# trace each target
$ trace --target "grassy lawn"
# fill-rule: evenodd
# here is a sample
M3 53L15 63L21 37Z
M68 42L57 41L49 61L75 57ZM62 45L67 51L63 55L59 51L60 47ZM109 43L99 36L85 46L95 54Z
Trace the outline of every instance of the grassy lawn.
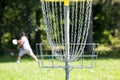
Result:
M22 59L21 63L16 63L16 59L9 57L11 58L2 59L1 57L0 64L0 80L65 80L65 73L64 69L58 68L60 69L56 68L54 69L52 68L39 68L37 63L33 60L28 58L26 59ZM93 69L89 69L85 68L86 69L80 69L76 68L71 70L70 73L70 80L120 80L120 59L104 58L100 58L99 60L98 58L96 65ZM45 61L49 62L48 60Z

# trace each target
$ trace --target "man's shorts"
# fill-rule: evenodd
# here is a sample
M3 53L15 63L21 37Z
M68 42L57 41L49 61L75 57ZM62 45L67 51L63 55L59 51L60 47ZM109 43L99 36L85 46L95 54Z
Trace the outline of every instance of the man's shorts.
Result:
M34 55L32 50L30 50L20 49L19 54L17 55L21 56L25 55L23 54Z

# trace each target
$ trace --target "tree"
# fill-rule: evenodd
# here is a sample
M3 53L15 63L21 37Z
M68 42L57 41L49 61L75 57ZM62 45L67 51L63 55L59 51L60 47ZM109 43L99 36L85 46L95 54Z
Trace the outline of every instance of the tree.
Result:
M118 10L120 7L119 5L117 5L115 6L116 3L119 4L119 3L112 0L97 0L97 3L93 5L93 24L94 28L93 26L94 34L94 41L97 42L104 44L112 44L111 41L112 39L109 37L112 36L115 38L114 34L113 36L114 33L117 34L119 33L115 33L116 30L118 30L118 25L117 27L116 22L117 22L120 20L116 18L118 17L119 19L120 13L119 15L120 11L120 10Z
M3 46L2 48L3 44L1 42L2 41L2 37L4 33L3 34L4 30L3 30L5 26L4 18L5 8L6 7L8 3L7 4L7 0L0 0L0 55L3 53L1 53L3 50Z
M35 13L38 5L36 5L36 1L32 0L20 0L22 1L16 0L10 0L12 1L4 0L0 0L0 40L1 38L0 43L0 52L4 53L3 52L2 50L6 48L9 48L8 45L10 46L11 45L12 47L11 43L10 43L13 38L19 38L19 36L17 36L21 33L19 32L25 31L28 35L30 39L32 39L31 37L31 33L35 33L36 23L36 18ZM5 38L4 37L6 34L10 34L6 37L11 37L8 39L6 38L7 40L8 41L3 43L2 41L5 41ZM40 15L39 13L38 15Z

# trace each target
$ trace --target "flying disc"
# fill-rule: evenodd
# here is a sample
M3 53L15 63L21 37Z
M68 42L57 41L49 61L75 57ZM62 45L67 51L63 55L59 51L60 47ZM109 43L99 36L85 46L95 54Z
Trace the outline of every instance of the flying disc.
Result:
M17 43L17 39L13 39L12 42L14 45L17 45L18 41Z

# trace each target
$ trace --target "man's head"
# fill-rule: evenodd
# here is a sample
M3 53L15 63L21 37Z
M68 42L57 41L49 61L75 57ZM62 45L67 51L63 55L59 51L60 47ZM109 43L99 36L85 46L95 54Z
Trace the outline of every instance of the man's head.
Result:
M22 31L21 36L25 36L25 32L23 32Z

